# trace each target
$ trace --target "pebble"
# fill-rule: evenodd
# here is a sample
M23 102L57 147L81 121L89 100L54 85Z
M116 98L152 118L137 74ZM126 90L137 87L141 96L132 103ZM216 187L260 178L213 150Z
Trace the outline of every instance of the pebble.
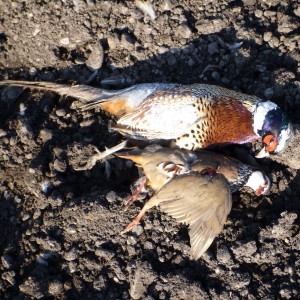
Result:
M55 281L50 282L48 287L48 291L50 295L56 296L60 294L64 291L64 286L62 282L58 280L53 280Z
M53 163L53 167L56 171L64 173L66 171L67 167L67 165L65 161L62 161L58 159L55 159Z
M263 40L266 42L269 42L272 36L272 33L270 32L265 32L263 36Z
M213 71L211 75L211 76L215 81L219 82L220 80L220 76L219 72L215 71Z
M22 221L25 221L29 219L30 217L30 215L28 214L24 214L22 217Z
M9 256L10 255L4 254L1 258L2 263L4 267L8 269L12 267L13 263L13 259Z
M10 272L6 272L2 273L2 279L6 280L8 282L13 286L16 284L15 276L15 272L13 271L8 271Z
M73 261L77 259L77 252L75 248L72 248L72 249L64 254L64 259L68 261Z
M59 41L59 44L63 46L68 46L70 43L70 39L67 37L63 38L62 37Z
M110 191L106 196L107 201L110 203L112 203L116 201L117 197L116 193L114 191Z
M0 138L6 136L7 134L7 132L5 130L1 129L0 130Z
M208 53L211 55L215 54L219 52L219 47L217 42L213 42L209 44L208 47Z
M179 25L178 31L179 35L183 38L185 39L189 39L191 37L192 33L191 29L186 25L181 25L180 27Z
M3 89L1 93L1 101L11 104L17 100L23 91L23 89L21 88L12 87L8 86Z
M143 232L144 231L142 226L138 224L139 225L135 226L135 228L131 231L134 233L138 236L140 236Z
M101 68L104 60L104 54L102 45L98 42L98 43L90 47L91 52L85 64L91 71L95 71Z
M57 109L59 110L55 110L57 111L55 112L58 117L62 117L66 115L66 110L64 109Z
M168 57L167 61L169 66L171 66L175 65L177 61L174 55L172 55Z
M218 248L217 253L217 259L220 263L224 264L228 263L231 259L231 255L226 245L222 245L222 246Z
M51 130L47 129L42 129L39 134L39 137L42 139L43 143L48 142L46 141L51 140L53 135Z
M273 88L267 88L264 92L264 96L268 99L269 99L273 96L274 92Z
M245 273L239 272L241 273L236 272L234 277L235 277L233 281L232 279L232 288L236 289L240 289L244 287L248 286L251 281L251 277L248 272L247 274L245 271Z

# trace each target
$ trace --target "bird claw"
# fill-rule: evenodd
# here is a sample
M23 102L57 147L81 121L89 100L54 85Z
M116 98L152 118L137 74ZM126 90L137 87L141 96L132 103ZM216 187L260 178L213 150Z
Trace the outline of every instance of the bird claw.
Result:
M76 171L83 171L92 169L98 161L102 161L109 158L111 155L120 150L124 149L125 146L126 148L127 141L125 141L111 148L106 148L105 151L101 152L95 147L94 146L94 150L96 153L92 155L85 160L83 160L82 164L79 166L74 167L72 168Z
M127 211L130 206L135 202L145 186L147 179L144 175L143 177L139 178L136 183L138 186L135 192L130 196L125 205L124 211Z
M135 228L139 221L135 220L133 221L120 233L121 235L133 230Z
M109 154L107 154L107 150L100 152L96 147L95 149L97 153L90 157L85 161L83 163L81 166L75 167L74 168L75 171L83 171L92 169L98 161L102 161L103 160L109 156Z

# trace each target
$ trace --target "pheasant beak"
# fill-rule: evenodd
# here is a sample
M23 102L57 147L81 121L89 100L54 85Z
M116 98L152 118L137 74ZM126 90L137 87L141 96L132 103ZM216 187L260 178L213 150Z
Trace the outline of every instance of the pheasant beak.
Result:
M259 186L259 187L255 192L256 195L258 196L267 194L269 192L271 185L270 180L266 175L265 177L265 181L263 185Z
M257 158L261 158L270 157L270 155L268 151L267 151L265 147L263 148L262 149L255 157Z

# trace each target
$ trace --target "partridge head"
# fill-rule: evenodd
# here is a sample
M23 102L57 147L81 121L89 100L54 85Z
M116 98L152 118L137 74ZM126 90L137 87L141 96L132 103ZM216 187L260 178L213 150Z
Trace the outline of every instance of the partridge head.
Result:
M259 98L217 86L204 84L193 84L189 85L150 83L138 84L122 90L112 91L94 88L82 85L70 86L44 82L32 82L2 81L0 85L13 85L54 91L62 95L70 96L80 99L83 103L80 109L86 109L98 107L116 117L118 121L110 127L130 139L152 141L167 140L173 145L183 149L194 150L219 145L223 145L235 143L240 144L262 139L264 146L263 151L257 156L262 157L282 151L292 135L292 126L284 112L274 103L269 101L265 102ZM97 159L101 159L124 147L124 143L118 147L98 155Z

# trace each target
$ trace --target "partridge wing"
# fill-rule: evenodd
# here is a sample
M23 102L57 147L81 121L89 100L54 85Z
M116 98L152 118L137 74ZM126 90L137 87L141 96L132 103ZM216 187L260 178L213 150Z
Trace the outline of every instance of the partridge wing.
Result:
M157 192L152 201L160 204L161 210L169 214L179 222L185 223L189 225L189 231L191 247L191 254L196 259L200 258L210 245L214 239L220 232L224 224L231 209L232 204L231 195L228 183L224 176L220 174L216 174L212 176L208 175L202 175L197 172L189 172L191 173L176 176Z

